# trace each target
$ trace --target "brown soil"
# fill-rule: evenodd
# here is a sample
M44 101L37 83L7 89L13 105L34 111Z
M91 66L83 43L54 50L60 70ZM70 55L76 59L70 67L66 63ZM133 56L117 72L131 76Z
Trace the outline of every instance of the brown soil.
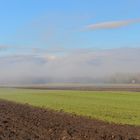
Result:
M42 85L40 86L37 85L33 86L17 86L16 88L34 89L40 89L44 90L42 89L47 90L45 89L52 90L76 90L91 91L129 91L136 92L140 92L140 85L99 85L101 86L93 85L74 85L76 86L70 85L66 85L54 86L56 85L48 86L50 85L46 86L48 85L44 86Z
M0 103L0 140L140 140L140 127L131 126L127 125L122 125L110 124L88 118L78 116L74 115L70 115L62 112L57 112L30 106L28 105L22 105L6 101L1 100Z

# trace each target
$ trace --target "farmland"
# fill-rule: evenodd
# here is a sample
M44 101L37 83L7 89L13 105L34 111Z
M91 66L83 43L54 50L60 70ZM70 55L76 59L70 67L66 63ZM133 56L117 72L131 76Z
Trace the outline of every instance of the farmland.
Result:
M1 88L0 91L0 98L3 99L16 102L19 103L27 103L34 106L46 108L56 110L63 110L64 112L73 113L84 116L89 116L92 118L109 122L113 122L119 124L121 124L140 125L140 93L138 92L116 91L86 91L64 90L47 90L23 89L5 88Z
M124 125L119 125L111 123L111 124L97 120L95 120L84 117L73 115L68 114L63 112L59 112L51 110L44 109L27 105L17 104L17 103L1 100L0 101L0 139L3 140L140 140L140 127L136 126Z

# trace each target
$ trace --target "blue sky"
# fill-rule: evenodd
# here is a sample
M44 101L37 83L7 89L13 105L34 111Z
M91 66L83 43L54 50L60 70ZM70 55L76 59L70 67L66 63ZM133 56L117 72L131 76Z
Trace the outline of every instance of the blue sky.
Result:
M139 9L140 1L138 0L88 0L52 0L23 0L25 1L17 0L4 0L0 2L0 15L1 19L0 26L0 46L4 46L8 47L7 51L1 51L1 55L4 53L11 53L28 52L35 48L41 49L60 48L58 49L64 48L68 50L75 48L82 48L105 49L111 48L132 47L140 47L140 21L139 23L140 15L140 7ZM98 29L93 29L87 30L86 28L90 25L101 23L109 23L122 21L124 22L129 20L133 22L128 25L118 27Z

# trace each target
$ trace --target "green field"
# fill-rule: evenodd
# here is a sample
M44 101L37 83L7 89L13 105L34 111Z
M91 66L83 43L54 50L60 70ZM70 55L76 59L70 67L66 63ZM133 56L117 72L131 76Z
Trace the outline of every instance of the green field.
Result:
M111 92L103 91L105 92L99 91L75 91L69 90L71 91L65 90L62 91L58 90L42 90L22 89L18 89L6 88L8 89L1 88L0 91L0 98L3 99L14 101L21 103L28 103L35 106L43 107L52 109L57 110L63 110L66 112L75 113L79 115L90 116L93 118L110 122L120 123L125 124L140 125L140 93L136 92L117 92L113 91Z

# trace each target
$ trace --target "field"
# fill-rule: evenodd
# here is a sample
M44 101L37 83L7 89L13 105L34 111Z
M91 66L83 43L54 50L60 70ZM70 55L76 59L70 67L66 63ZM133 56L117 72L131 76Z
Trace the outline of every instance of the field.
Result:
M0 140L140 140L140 127L136 127L127 125L121 125L111 124L104 122L91 119L84 117L73 115L68 114L63 112L60 112L44 109L39 108L27 105L17 104L13 102L3 101L5 100L0 100Z
M112 122L120 124L140 125L140 94L139 92L117 91L90 91L58 90L47 90L23 89L5 88L1 88L0 91L0 98L21 103L27 103L31 105L47 108L55 110L62 110L65 112L74 113L78 115L89 116L92 118L109 122Z

